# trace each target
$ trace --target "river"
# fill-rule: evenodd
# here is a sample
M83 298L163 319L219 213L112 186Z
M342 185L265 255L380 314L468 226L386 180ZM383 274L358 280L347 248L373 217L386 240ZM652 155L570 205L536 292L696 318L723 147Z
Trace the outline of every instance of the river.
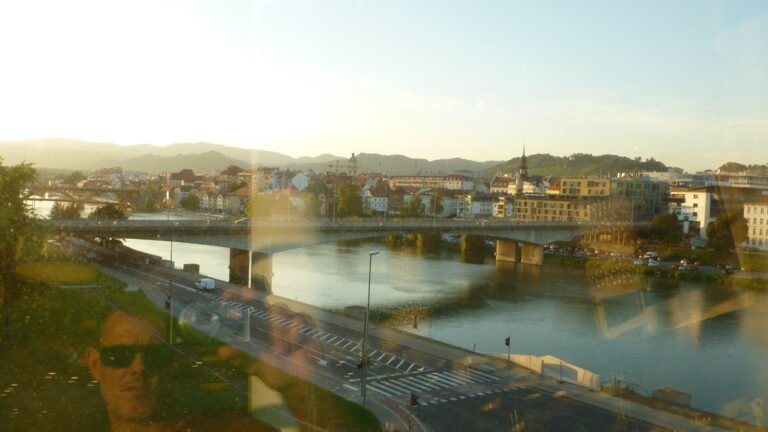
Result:
M675 282L624 274L587 274L584 270L547 262L543 267L500 264L489 261L478 265L463 262L457 251L423 255L401 250L391 250L379 243L371 242L358 245L325 244L278 253L273 256L273 293L329 309L365 304L368 278L369 251L381 251L372 261L371 310L388 312L394 326L458 346L487 353L506 353L504 338L511 337L511 353L543 355L550 354L594 372L606 382L616 377L638 385L645 392L668 386L692 394L692 406L752 422L762 422L760 405L768 400L768 293L688 282ZM228 278L229 249L174 242L173 253L177 268L186 263L199 263L201 273L224 280ZM126 246L169 259L171 245L166 242L128 239ZM414 330L412 316L419 315L418 328Z
M357 246L326 244L279 253L273 256L273 293L329 309L366 304L369 251L381 251L372 261L371 310L387 311L396 318L392 325L461 347L489 353L506 353L504 339L510 335L512 354L550 354L600 374L603 381L618 377L646 391L669 386L690 393L695 407L754 422L754 400L768 401L768 374L765 365L768 354L768 294L693 283L678 283L625 275L595 276L563 265L547 263L542 267L487 263L473 264L462 262L458 253L448 252L425 256L398 250L388 250L384 245L371 242ZM227 280L229 253L227 249L174 242L173 254L178 268L184 263L199 263L202 273ZM171 250L167 242L127 240L126 246L168 258ZM418 329L413 328L412 315L419 315Z

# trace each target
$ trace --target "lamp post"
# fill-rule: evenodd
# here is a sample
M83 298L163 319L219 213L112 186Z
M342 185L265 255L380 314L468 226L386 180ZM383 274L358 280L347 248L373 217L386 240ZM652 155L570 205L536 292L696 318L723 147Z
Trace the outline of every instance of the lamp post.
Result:
M170 226L170 234L171 238L170 245L170 270L168 282L168 295L166 301L167 307L169 310L169 344L173 345L173 301L172 297L173 279L174 266L173 255L174 227L179 223L175 222L170 224L170 207L167 214L167 219Z
M367 347L369 316L370 302L371 284L371 278L372 260L373 256L377 255L381 252L376 251L369 253L369 275L368 280L367 303L364 320L364 333L363 346L361 356L361 366L362 370L361 387L361 393L364 408L366 405L366 393L368 358Z

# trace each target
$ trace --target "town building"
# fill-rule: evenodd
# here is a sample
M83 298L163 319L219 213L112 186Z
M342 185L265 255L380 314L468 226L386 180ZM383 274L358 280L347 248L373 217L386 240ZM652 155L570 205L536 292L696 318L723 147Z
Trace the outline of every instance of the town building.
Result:
M470 191L474 190L474 182L471 177L462 175L416 175L412 176L391 176L390 183L391 188L395 189L400 187L406 189L445 189L459 191Z
M744 208L743 215L746 221L747 229L747 238L744 246L764 250L768 250L768 198L757 202L744 203Z

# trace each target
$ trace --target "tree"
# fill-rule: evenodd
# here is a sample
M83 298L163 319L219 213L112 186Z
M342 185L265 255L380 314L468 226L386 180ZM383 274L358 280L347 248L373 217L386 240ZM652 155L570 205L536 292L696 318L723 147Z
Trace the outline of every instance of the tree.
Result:
M336 215L339 217L347 217L362 216L362 196L360 187L356 184L350 183L342 185L338 188L338 197L336 209Z
M326 185L323 182L314 181L309 183L303 192L308 193L314 194L314 195L318 196L325 193L327 189Z
M402 215L406 217L419 217L423 215L425 211L425 207L420 196L414 195L410 199L406 205L402 209Z
M244 181L240 181L238 182L230 183L227 188L228 192L234 192L246 186L248 184Z
M126 216L123 210L120 209L117 205L113 204L106 204L106 205L99 207L92 212L88 217L89 219L100 220L109 220L126 219Z
M81 180L85 180L87 178L82 172L78 171L75 171L66 176L62 176L62 182L66 184L73 185L77 185Z
M668 213L662 213L656 215L651 222L647 230L649 239L655 241L671 245L677 244L681 242L683 237L682 229L678 222L677 218L674 214Z
M50 212L50 219L80 219L80 214L83 209L82 205L79 205L73 202L66 204L56 201Z
M726 253L745 241L747 237L747 228L746 221L741 213L731 214L724 213L713 222L708 225L707 229L708 245L716 251L722 253Z
M152 192L148 192L144 202L144 206L143 207L144 211L149 212L154 212L158 211L159 208L158 203Z
M186 210L198 210L200 206L200 199L195 193L190 193L181 199L179 203L182 208Z
M320 216L320 210L321 204L320 200L318 196L312 193L305 193L303 196L305 205L304 210L304 216L308 218L315 218Z
M256 218L270 217L278 203L276 199L270 196L264 195L256 195L247 199L244 205L244 212L246 216Z
M0 299L6 306L18 289L18 281L15 274L15 268L25 255L39 247L42 242L42 233L39 223L34 217L32 208L25 202L31 197L31 187L37 179L37 173L31 164L23 163L13 166L3 166L0 158L0 210L0 263Z
M429 211L434 215L438 215L442 214L444 209L442 203L442 198L438 195L434 194L430 197L429 206Z

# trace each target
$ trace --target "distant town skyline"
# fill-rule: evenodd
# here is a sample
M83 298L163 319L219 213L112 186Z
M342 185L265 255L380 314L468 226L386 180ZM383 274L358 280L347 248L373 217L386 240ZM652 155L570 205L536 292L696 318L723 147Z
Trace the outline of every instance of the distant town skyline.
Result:
M727 161L768 164L768 3L757 1L552 2L338 1L141 1L127 2L73 0L0 3L0 55L5 60L0 76L0 141L60 137L125 145L146 143L162 146L183 142L205 142L284 153L296 157L327 153L342 156L358 153L400 154L429 160L458 157L477 161L504 160L519 156L525 142L528 152L563 156L575 153L610 154L653 159L691 171L717 167Z

